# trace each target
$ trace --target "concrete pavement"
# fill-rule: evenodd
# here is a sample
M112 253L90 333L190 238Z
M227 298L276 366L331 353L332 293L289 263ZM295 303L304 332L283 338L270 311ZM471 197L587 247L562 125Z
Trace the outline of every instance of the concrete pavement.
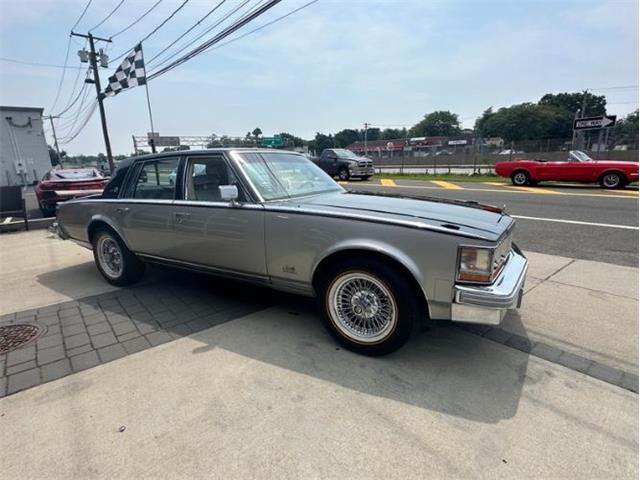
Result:
M79 309L95 304L115 315L130 315L93 299L104 297L131 297L144 290L151 321L163 326L152 292L170 292L175 286L223 298L227 302L242 302L248 295L270 308L208 328L186 337L121 357L0 399L0 461L8 478L196 478L209 476L236 478L350 478L535 477L636 478L638 474L638 394L466 331L437 325L413 337L401 351L377 360L342 351L323 330L309 302L230 282L203 284L203 278L152 269L141 287L113 290L97 273L89 251L38 231L0 236L4 275L13 280L1 284L2 310L7 313L66 301ZM523 308L506 319L502 331L552 345L637 376L638 269L528 252L530 268ZM2 357L0 385L7 376L6 358ZM72 364L77 353L66 351Z
M404 350L386 358L370 359L338 349L312 315L295 315L280 308L273 308L0 400L0 462L7 478L386 478L637 478L638 395L451 328L414 338Z

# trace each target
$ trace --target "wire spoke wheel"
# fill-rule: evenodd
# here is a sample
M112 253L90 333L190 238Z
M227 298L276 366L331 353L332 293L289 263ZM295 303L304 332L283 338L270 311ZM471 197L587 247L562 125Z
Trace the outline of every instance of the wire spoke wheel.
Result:
M390 289L379 279L368 272L346 272L335 279L328 290L326 299L328 311L333 324L344 336L353 341L362 344L375 344L385 340L394 330L398 321L398 310L395 298Z
M117 279L122 275L124 266L123 255L118 242L110 236L105 234L100 237L97 244L97 256L101 267L107 276L113 279Z

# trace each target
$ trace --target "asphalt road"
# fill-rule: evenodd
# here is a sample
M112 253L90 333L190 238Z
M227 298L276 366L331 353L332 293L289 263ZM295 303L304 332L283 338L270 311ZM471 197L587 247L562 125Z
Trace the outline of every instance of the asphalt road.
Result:
M507 185L475 183L414 181L406 180L384 181L375 180L366 182L353 181L342 185L346 188L379 192L383 191L411 195L470 200L506 207L508 214L517 217L515 240L523 250L638 267L638 190L633 188L617 191L604 191L598 187L586 186L568 186L537 187L524 190Z
M503 184L432 182L427 181L405 180L384 181L382 186L380 179L365 182L354 181L343 184L345 188L375 192L386 191L410 195L427 196L472 200L499 206L506 206L509 215L528 218L517 218L515 237L517 243L524 250L628 266L638 266L638 189L631 187L617 191L605 191L596 186L567 185L563 186L546 186L522 189ZM41 218L34 192L30 188L25 198L30 218ZM567 221L587 223L563 223Z

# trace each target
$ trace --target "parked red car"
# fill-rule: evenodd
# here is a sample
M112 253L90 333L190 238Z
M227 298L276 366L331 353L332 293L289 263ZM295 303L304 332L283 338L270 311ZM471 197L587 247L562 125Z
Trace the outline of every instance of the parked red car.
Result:
M511 178L513 184L517 186L534 185L542 181L563 181L587 183L599 183L603 188L610 189L621 188L632 182L638 181L638 162L595 160L580 150L571 150L569 154L569 158L565 161L525 160L503 161L497 162L495 166L496 173L501 176Z
M108 181L101 173L100 171L94 168L79 168L75 169L64 169L52 170L43 177L42 181L37 184L35 191L41 212L46 217L55 216L56 204L69 199L102 193L102 192Z

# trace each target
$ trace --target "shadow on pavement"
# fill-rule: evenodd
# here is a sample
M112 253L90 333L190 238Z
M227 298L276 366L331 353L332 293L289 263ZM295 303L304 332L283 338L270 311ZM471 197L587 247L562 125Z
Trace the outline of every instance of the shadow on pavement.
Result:
M135 324L139 330L166 331L174 338L190 334L204 345L194 350L194 354L218 348L376 397L382 397L448 415L485 423L494 423L513 417L517 411L527 370L528 355L484 339L443 322L432 322L415 334L402 349L386 357L373 358L354 354L339 347L323 328L313 300L276 292L262 287L159 267L151 267L144 284L78 300L77 308L83 313L99 309L109 321L118 319L118 323L112 325L114 331L127 322ZM41 275L39 281L52 289L65 288L61 278L85 271L84 265ZM229 335L227 328L215 329L208 328L235 319L233 330L240 329L241 334Z

